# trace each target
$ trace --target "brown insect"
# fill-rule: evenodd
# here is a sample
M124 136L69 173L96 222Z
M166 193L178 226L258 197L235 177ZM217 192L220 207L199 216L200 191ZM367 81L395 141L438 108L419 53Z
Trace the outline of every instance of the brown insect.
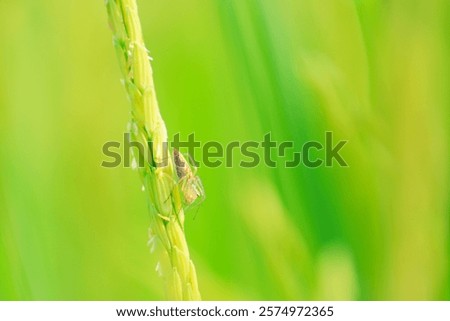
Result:
M200 204L205 198L205 194L204 189L202 183L200 179L196 174L196 168L192 169L190 164L186 160L184 156L176 149L173 149L173 154L175 166L180 188L183 195L185 205L189 208L189 207Z

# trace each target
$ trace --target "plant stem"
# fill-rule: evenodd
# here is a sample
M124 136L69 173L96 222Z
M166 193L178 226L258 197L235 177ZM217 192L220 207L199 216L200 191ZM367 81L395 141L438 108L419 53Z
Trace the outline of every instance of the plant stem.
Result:
M143 39L137 7L136 0L105 0L111 28L113 32L113 41L119 61L125 87L132 106L130 128L132 138L147 148L145 156L149 150L152 157L139 170L143 185L143 190L148 194L151 223L149 231L151 250L157 249L159 253L159 260L156 270L163 277L166 288L166 292L169 300L200 300L195 267L191 260L184 232L184 214L182 196L176 178L173 161L167 145L167 130L160 113L156 96L150 61Z

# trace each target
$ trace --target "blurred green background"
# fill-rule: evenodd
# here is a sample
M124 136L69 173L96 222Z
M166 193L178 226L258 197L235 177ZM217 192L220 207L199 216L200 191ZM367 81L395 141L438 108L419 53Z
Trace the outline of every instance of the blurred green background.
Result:
M194 131L200 141L260 140L269 131L276 140L293 140L298 147L308 140L324 140L324 131L333 131L335 138L349 141L341 152L351 167L294 168L199 168L208 197L196 215L187 216L186 233L197 269L203 298L207 300L446 300L450 299L449 246L449 170L450 2L446 0L324 0L215 0L139 0L140 12L147 45L151 52L160 107L171 136L178 132L185 136ZM162 282L155 273L155 260L146 246L149 220L137 173L127 168L101 168L103 143L113 140L120 141L126 128L130 107L122 87L103 0L1 0L0 5L0 138L0 300L151 300L164 298Z

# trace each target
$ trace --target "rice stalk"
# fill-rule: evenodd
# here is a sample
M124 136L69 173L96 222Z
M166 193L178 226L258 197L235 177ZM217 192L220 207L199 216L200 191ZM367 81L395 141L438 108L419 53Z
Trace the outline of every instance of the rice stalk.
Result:
M183 196L176 175L176 168L167 144L167 131L158 106L149 55L144 43L137 7L136 0L105 0L110 24L113 34L113 42L119 62L124 84L131 104L131 119L129 128L132 139L140 143L147 149L144 155L150 155L148 162L138 168L143 184L143 190L148 194L150 215L149 244L152 252L158 250L159 259L156 269L158 273L164 280L167 295L169 300L201 300L198 287L195 267L190 257L184 231L184 209Z

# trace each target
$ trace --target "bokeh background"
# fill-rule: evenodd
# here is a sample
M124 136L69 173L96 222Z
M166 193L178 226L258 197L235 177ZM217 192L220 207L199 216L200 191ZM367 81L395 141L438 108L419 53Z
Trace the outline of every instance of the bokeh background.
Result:
M449 168L450 2L446 0L327 0L214 0L139 0L140 12L147 45L150 49L161 110L170 134L194 132L201 141L259 140L269 131L276 140L293 140L298 147L308 140L324 141L324 131L333 131L335 138L350 141L341 152L351 167L317 168L199 168L208 198L186 221L186 235L198 270L201 292L205 300L449 300ZM101 168L103 143L113 140L121 141L129 116L129 106L120 78L103 1L81 0L0 0L0 168L0 300L164 300L162 283L155 273L155 261L146 244L149 220L138 174L127 168Z

